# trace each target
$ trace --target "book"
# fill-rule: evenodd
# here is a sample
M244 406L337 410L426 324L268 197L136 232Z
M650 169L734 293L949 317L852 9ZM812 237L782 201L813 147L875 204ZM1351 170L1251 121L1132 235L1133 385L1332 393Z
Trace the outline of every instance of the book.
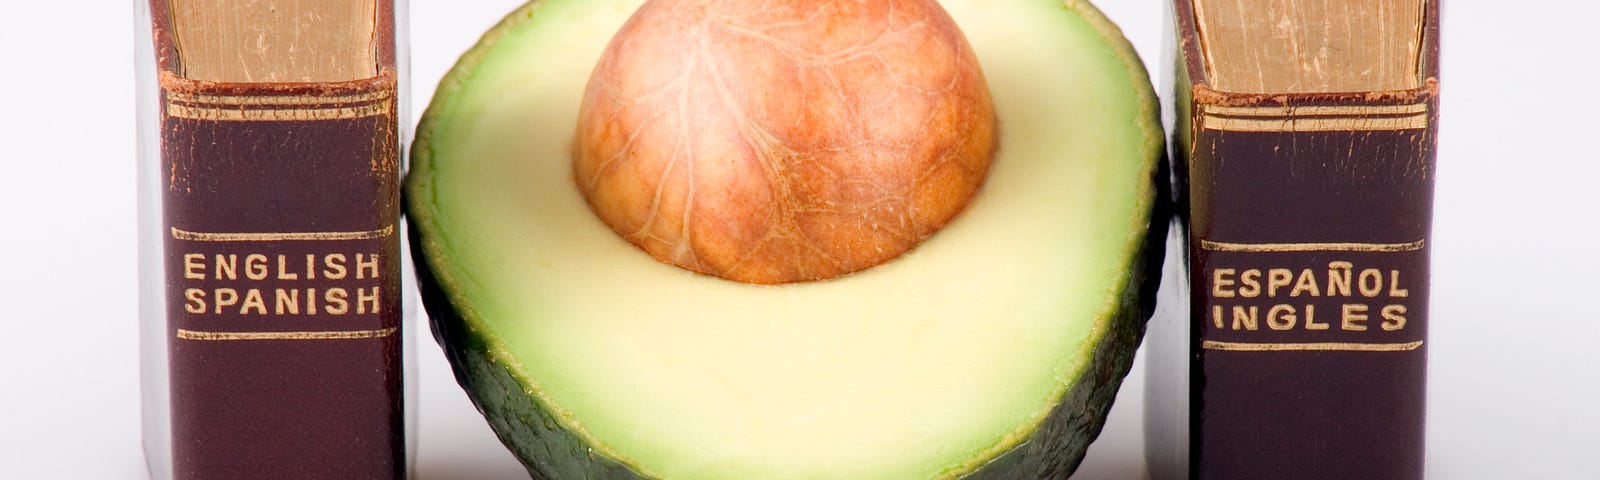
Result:
M1174 98L1172 156L1178 180L1188 284L1183 291L1188 333L1176 364L1153 365L1187 373L1186 382L1155 372L1151 389L1153 399L1182 399L1184 412L1155 408L1146 419L1152 439L1147 452L1155 478L1240 479L1422 478L1423 466L1431 220L1438 118L1438 2L1434 0L1174 0Z
M403 479L406 470L401 337L401 265L399 211L400 138L394 4L386 0L294 1L150 0L148 9L156 83L159 194L149 196L160 203L159 254L145 266L160 270L160 315L146 314L146 351L166 352L152 362L166 365L165 373L146 368L147 389L165 389L165 395L147 393L147 440L152 477L184 479Z

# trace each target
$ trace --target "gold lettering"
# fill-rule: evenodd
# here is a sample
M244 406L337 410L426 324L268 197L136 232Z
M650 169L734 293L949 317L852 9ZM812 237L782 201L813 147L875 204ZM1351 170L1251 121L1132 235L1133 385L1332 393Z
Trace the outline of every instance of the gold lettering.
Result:
M1289 269L1277 268L1268 270L1267 291L1268 297L1275 297L1277 288L1286 287L1290 285L1293 279L1292 273Z
M262 280L267 277L268 269L266 265L267 261L267 256L260 254L249 254L246 258L245 262L246 270L246 277L252 280Z
M1407 289L1401 288L1400 289L1399 270L1390 270L1390 283L1389 296L1393 298L1401 298L1408 297L1409 293ZM1404 309L1402 306L1402 313ZM1402 325L1404 323L1402 319Z
M316 292L317 292L316 288L307 288L307 296L306 303L308 315L317 315L317 304L316 299L318 298Z
M345 254L336 253L328 254L324 259L324 263L326 268L323 272L325 278L338 280L346 278L347 270L345 264L346 258Z
M1296 280L1295 285L1290 294L1291 297L1296 297L1306 292L1312 297L1320 296L1320 290L1318 285L1315 281L1315 276L1313 271L1309 268L1303 270Z
M1315 313L1314 305L1308 305L1306 307L1305 318L1305 328L1308 330L1328 330L1331 326L1327 323L1319 323L1315 321Z
M1213 297L1222 298L1230 298L1235 296L1234 291L1224 289L1234 284L1234 282L1230 277L1235 273L1235 269L1219 269L1214 269Z
M1365 304L1344 304L1342 310L1341 329L1348 331L1366 331L1368 326L1364 325L1368 318L1367 313L1369 307Z
M1238 290L1238 294L1243 297L1252 298L1259 296L1261 291L1261 285L1259 281L1261 273L1260 269L1250 269L1245 271L1240 275L1239 280L1242 286Z
M204 273L203 254L194 253L184 254L184 279L197 279L202 280L206 278Z
M280 288L275 290L275 313L278 315L286 315L284 314L298 315L300 311L299 304L299 289L284 289Z
M240 315L248 314L250 309L257 309L259 314L263 315L267 314L264 299L259 289L251 288L246 291L246 295L244 303L240 310Z
M1259 307L1255 306L1249 306L1247 311L1244 306L1233 306L1233 319L1232 330L1240 330L1242 326L1244 329L1252 331L1258 330L1258 319Z
M204 297L205 295L203 290L196 288L189 288L185 290L185 296L187 300L185 304L185 311L191 314L202 314L206 311L206 307Z
M1382 276L1379 270L1370 268L1362 270L1357 279L1357 287L1362 295L1370 298L1375 297L1382 291ZM1369 277L1371 280L1370 285L1368 281Z
M316 279L315 270L315 254L306 254L306 265L305 270L307 279Z
M1294 308L1285 304L1274 305L1268 312L1267 317L1267 325L1273 330L1288 330L1294 328L1297 322Z
M1395 331L1403 329L1406 324L1406 318L1407 308L1403 305L1387 305L1381 310L1381 314L1384 320L1380 327L1385 331Z
M231 288L219 288L214 290L214 296L215 313L218 314L222 313L223 308L229 306L236 305L238 301L238 296L237 291Z
M1218 330L1225 328L1223 309L1222 305L1213 305L1213 317L1215 328L1220 329Z
M366 260L363 260L364 254L356 253L356 279L374 278L378 278L378 263L379 255L373 254L365 256ZM365 274L370 268L370 275Z
M280 280L298 280L298 274L288 272L286 265L286 255L277 255L278 273L277 278Z
M367 306L367 302L371 301L371 308L370 312L375 314L380 313L379 291L379 287L375 286L371 288L371 296L367 295L367 289L361 288L357 288L357 313L360 314L368 313Z
M335 315L343 315L348 313L349 307L347 299L348 295L347 291L343 288L334 287L327 290L325 294L325 298L327 305L325 309L328 314Z
M1327 296L1336 296L1340 295L1347 296L1351 296L1351 277L1353 266L1350 262L1341 261L1329 262ZM1342 290L1343 293L1338 293Z
M229 254L225 256L221 254L216 254L214 258L216 266L215 271L215 279L220 280L224 279L233 280L237 279L237 254Z

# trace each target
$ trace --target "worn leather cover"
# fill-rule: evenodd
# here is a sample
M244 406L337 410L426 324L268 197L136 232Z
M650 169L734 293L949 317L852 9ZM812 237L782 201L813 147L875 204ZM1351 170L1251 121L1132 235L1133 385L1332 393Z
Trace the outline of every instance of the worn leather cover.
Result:
M1200 479L1422 479L1431 225L1438 109L1438 2L1429 2L1425 19L1421 88L1397 91L1301 94L1239 94L1211 89L1190 0L1176 0L1178 119L1174 154L1186 201L1191 290L1189 476Z
M404 477L398 214L398 135L392 5L379 3L379 74L374 78L336 83L218 83L182 78L182 52L176 51L166 3L152 1L152 14L161 74L161 147L164 254L169 335L174 478L181 479L388 479Z

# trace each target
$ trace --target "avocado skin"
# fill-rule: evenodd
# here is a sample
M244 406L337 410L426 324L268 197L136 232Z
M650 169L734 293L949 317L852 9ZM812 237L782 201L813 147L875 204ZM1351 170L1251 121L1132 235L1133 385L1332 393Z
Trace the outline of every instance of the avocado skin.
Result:
M1122 382L1131 369L1135 353L1142 340L1147 322L1154 311L1164 258L1169 223L1173 210L1169 197L1168 164L1163 155L1153 181L1157 188L1151 220L1143 243L1132 267L1132 274L1120 294L1120 303L1096 349L1091 363L1033 434L1027 439L980 468L960 478L967 480L1065 479L1079 467L1090 444L1100 433Z
M1146 126L1155 130L1147 142L1156 167L1149 180L1151 209L1143 240L1133 255L1128 278L1117 296L1118 304L1105 326L1091 360L1062 399L1027 438L968 473L946 472L940 479L985 480L1059 479L1068 477L1079 466L1090 443L1099 435L1120 385L1130 369L1147 321L1154 311L1170 220L1174 211L1171 193L1170 169L1157 112L1152 105L1147 113ZM500 439L527 468L532 478L554 480L579 479L654 480L616 459L593 450L573 432L561 428L559 423L514 375L509 367L499 362L479 332L463 319L472 312L470 306L457 304L444 289L426 252L443 250L421 236L431 217L420 194L424 180L408 175L403 194L410 249L416 269L421 297L435 338L446 355L457 381ZM1126 57L1135 74L1149 78L1132 49L1096 8L1085 2L1068 2L1106 34L1107 27L1118 35L1106 39ZM430 122L425 114L412 150L413 163L429 163L426 128ZM506 18L526 16L542 2L534 0ZM1154 102L1154 92L1145 87L1145 102ZM438 91L434 101L448 93Z
M1120 306L1100 340L1089 367L1030 437L961 479L977 480L1057 479L1066 477L1078 467L1090 443L1099 435L1123 378L1128 373L1148 319L1153 314L1171 208L1168 192L1167 162L1162 160L1155 176L1155 208L1132 273L1120 296ZM616 460L590 451L580 438L561 427L491 353L480 335L462 319L461 311L441 287L423 247L426 243L413 219L414 201L409 194L405 202L411 244L421 294L434 336L447 357L458 382L501 440L537 479L561 480L574 478L630 480L650 479Z
M411 220L411 202L408 198L406 205L412 256L416 267L420 292L434 337L444 352L458 382L501 440L527 468L533 478L555 480L578 478L589 479L648 479L609 457L590 453L588 447L573 433L559 427L555 419L545 412L505 366L497 362L480 335L463 320L454 303L440 286L424 250L418 227Z

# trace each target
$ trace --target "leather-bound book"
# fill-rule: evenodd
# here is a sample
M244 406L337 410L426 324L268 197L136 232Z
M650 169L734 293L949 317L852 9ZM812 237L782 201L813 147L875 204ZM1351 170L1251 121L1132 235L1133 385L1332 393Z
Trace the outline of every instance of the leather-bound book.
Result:
M399 118L393 4L386 0L151 0L149 9L159 87L160 302L165 302L166 405L146 405L163 413L147 417L147 430L170 432L165 445L146 444L154 477L172 479L392 479L405 477L401 348L400 263L402 261L398 220ZM167 424L151 424L148 419L165 417Z
M1175 0L1173 156L1187 241L1189 289L1186 293L1188 339L1178 362L1154 365L1153 402L1180 399L1182 411L1154 407L1149 417L1151 471L1159 478L1238 479L1414 479L1423 477L1430 236L1438 117L1438 1L1430 0ZM1187 383L1168 380L1165 367L1187 372Z

